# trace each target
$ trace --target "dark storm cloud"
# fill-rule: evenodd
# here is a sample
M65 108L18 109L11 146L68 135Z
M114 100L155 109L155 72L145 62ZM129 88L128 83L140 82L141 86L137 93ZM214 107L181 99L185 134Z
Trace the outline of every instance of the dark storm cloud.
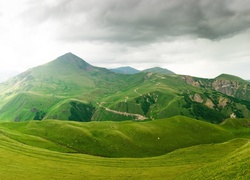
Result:
M93 40L117 42L142 42L161 41L181 36L185 36L215 40L233 36L250 28L250 0L125 0L107 0L103 1L95 0L59 0L49 4L42 1L31 4L30 8L26 11L25 15L29 22L36 22L40 23L47 22L55 23L58 33L58 37L65 40Z

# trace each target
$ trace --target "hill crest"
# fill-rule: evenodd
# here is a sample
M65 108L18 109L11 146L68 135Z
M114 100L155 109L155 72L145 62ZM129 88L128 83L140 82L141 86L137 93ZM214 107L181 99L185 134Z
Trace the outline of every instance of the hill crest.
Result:
M149 68L142 71L143 72L149 72L163 74L170 75L171 74L175 74L175 73L167 69L159 67L152 67L154 68Z
M221 74L214 79L217 80L224 80L237 81L242 82L245 81L243 82L247 81L237 76L223 73Z

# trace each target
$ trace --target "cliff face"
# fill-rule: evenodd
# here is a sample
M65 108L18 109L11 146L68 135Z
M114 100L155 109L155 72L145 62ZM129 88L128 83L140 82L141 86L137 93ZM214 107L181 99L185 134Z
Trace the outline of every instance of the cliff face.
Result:
M207 117L210 117L215 114L217 115L211 118L215 118L221 115L221 118L229 118L229 117L233 118L250 117L250 84L249 82L237 77L229 75L221 75L213 79L208 79L200 78L189 76L181 76L181 79L188 84L199 89L194 91L186 90L186 102L193 102L194 104L190 103L192 107L191 108L196 114L200 114Z
M241 86L242 85L238 82L227 80L215 80L212 84L213 89L229 96L231 96L235 97L238 91Z
M238 99L250 101L250 83L246 81L244 82L240 82L232 80L215 80L212 84L212 88L215 90L232 97L238 98Z
M214 79L205 79L188 76L182 76L182 79L187 83L193 86L194 86L206 89L210 89L215 90L228 96L234 97L239 99L244 100L250 101L250 85L249 81L246 81L242 79L238 78L231 78L230 80L230 77L225 78L221 78L220 76Z

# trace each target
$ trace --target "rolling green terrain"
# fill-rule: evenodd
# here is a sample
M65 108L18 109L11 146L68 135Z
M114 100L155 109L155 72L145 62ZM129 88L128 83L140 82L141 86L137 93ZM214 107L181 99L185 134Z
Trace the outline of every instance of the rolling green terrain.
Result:
M108 121L136 120L159 119L180 115L214 123L220 123L230 117L246 118L250 117L250 83L238 77L230 75L223 74L213 79L207 79L181 75L156 73L155 70L166 70L159 68L154 68L145 72L133 74L118 74L106 69L93 66L71 53L68 53L48 63L31 69L5 82L0 84L0 121L23 121L36 120L55 119L77 121Z
M169 179L250 179L249 163L250 155L250 128L249 130L250 119L229 119L220 125L214 125L209 123L178 116L173 118L159 120L155 121L139 122L128 121L126 122L91 122L87 123L51 120L46 121L12 122L0 123L0 151L1 155L0 162L1 179L42 179L46 178L55 179L82 179L84 178L93 179ZM130 152L126 152L128 146ZM87 154L94 154L99 156L94 156Z
M250 157L250 83L238 77L226 74L222 74L213 79L208 79L170 73L165 75L166 69L154 68L147 71L134 74L119 74L106 69L93 66L71 53L67 53L48 63L31 69L0 84L0 171L1 179L162 179L250 179L249 167Z

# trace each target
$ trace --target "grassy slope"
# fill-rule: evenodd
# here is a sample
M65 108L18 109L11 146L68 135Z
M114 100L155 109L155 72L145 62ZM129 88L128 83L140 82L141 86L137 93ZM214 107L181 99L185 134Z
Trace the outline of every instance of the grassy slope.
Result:
M246 81L243 79L239 77L233 75L227 74L222 74L218 76L214 79L219 80L227 80L239 82L246 84Z
M42 179L46 178L55 179L82 179L86 178L91 179L180 179L238 179L248 179L250 176L250 172L248 167L250 159L250 152L249 139L243 138L238 138L222 143L203 144L186 148L182 148L161 156L148 158L105 158L73 153L61 153L72 150L61 145L60 149L58 144L49 145L52 147L54 145L59 149L52 149L53 151L25 145L21 140L17 138L19 136L25 137L32 141L33 136L29 135L25 135L27 131L36 131L40 132L41 123L32 122L29 125L24 123L1 123L0 140L0 166L1 178L6 179ZM249 119L238 119L232 124L230 119L221 126L212 125L214 129L222 129L231 133L235 134L236 131L240 132L241 128L250 130L246 127L250 121ZM80 124L89 124L87 128L96 129L97 123L67 123L75 128L84 129ZM140 129L149 130L142 126L145 123L136 123L136 127L141 125ZM119 125L119 123L104 122L99 124ZM173 121L178 124L177 128L181 128L178 122L181 118L175 118ZM45 121L48 124L57 122L55 121ZM238 137L246 135L244 134L236 133ZM194 131L195 124L189 126ZM171 137L177 137L172 131ZM12 133L16 135L15 137L8 135ZM204 137L196 136L199 140ZM188 125L185 121L181 124ZM135 125L131 121L129 125ZM61 126L66 123L60 122ZM158 130L155 126L152 129ZM25 144L30 144L26 140ZM168 125L173 127L170 122ZM185 135L189 136L191 132ZM98 128L103 128L104 125ZM60 152L55 152L61 149Z
M187 179L192 176L192 179L212 179L210 178L217 179L249 179L250 177L249 162L250 164L250 143L249 139L241 139L239 140L234 140L234 142L233 146L237 146L237 143L242 143L239 141L245 141L245 143L240 147L235 149L234 151L218 160L207 164L189 172L189 173L182 175L184 176L179 177L179 179ZM223 147L222 151L224 151L226 147Z
M124 79L124 75L117 75L103 68L94 67L88 64L81 59L71 54L64 55L51 62L31 69L5 82L0 84L0 108L2 111L0 114L0 121L13 121L17 118L21 121L33 119L35 113L30 111L34 108L47 113L50 115L54 112L60 117L67 119L63 113L64 109L55 110L55 107L64 108L62 105L66 100L70 101L73 99L86 103L94 101L109 94L119 91L119 89L127 86L123 79Z
M183 81L181 76L175 75L161 75L146 73L140 73L135 76L130 76L135 78L141 79L142 81L134 84L134 86L130 86L126 89L120 91L104 98L100 99L100 102L104 102L104 106L114 110L140 114L148 117L151 119L159 119L176 116L177 115L182 115L215 123L219 123L225 119L230 117L230 116L234 111L238 117L250 117L250 111L246 102L240 102L237 100L229 97L218 92L213 91L210 89L204 89L190 85ZM130 119L132 117L121 116L110 112L106 112L102 107L96 111L93 120L113 120L115 119L124 120ZM149 96L157 101L147 105L149 108L147 112L143 114L143 104L137 103L145 101L147 104ZM225 106L218 105L220 99L227 99L230 103ZM194 101L194 96L198 94L202 99L202 103ZM206 104L208 100L215 105L213 108L209 108ZM125 81L130 82L129 77Z
M183 81L182 81L180 77L176 76L169 75L162 77L155 74L148 75L148 73L140 73L125 79L130 85L127 89L124 89L114 94L100 100L101 102L105 102L105 106L118 111L125 111L145 115L148 117L151 117L156 119L169 117L177 115L180 115L180 111L184 110L182 106L185 103L182 96L180 98L180 94L183 90L188 89L191 91L200 91L197 88L189 85ZM157 102L150 105L149 111L145 114L142 112L142 108L140 104L135 102L139 98L143 98L149 95L157 99ZM102 109L97 111L95 115L95 120L110 120L117 116L109 112L104 112ZM120 115L118 119L128 119L128 117L122 117ZM191 116L190 113L182 114ZM178 109L179 111L171 111L174 109ZM124 105L128 109L123 109Z
M164 75L153 73L138 73L134 75L128 75L116 74L106 69L92 66L73 54L68 53L51 62L31 69L5 82L0 84L0 121L11 121L18 120L23 121L31 119L37 116L37 112L33 112L34 109L38 110L40 114L44 114L44 119L59 119L66 120L70 117L77 117L72 113L70 104L72 100L95 106L95 110L92 120L114 120L119 121L133 118L107 111L97 105L104 102L103 106L113 110L143 115L151 119L160 119L180 115L198 119L206 120L214 123L218 123L227 118L235 111L237 117L250 117L249 102L245 102L229 98L208 88L204 89L190 85L183 80L183 76L175 75ZM221 97L226 98L230 102L224 107L214 107L218 110L211 109L205 105L207 98L216 105ZM202 96L203 103L194 102L193 96L198 94ZM222 75L216 78L232 78L228 75ZM212 80L203 79L204 84ZM81 114L84 110L80 110L75 114ZM242 82L235 77L233 80ZM213 118L210 114L214 114ZM80 120L81 118L73 120Z
M154 121L142 122L132 122L128 121L124 122L102 122L80 123L76 122L54 121L49 120L43 121L34 121L18 123L2 123L0 127L5 127L4 133L8 136L14 138L13 134L18 134L23 133L26 135L30 135L48 140L55 144L65 147L74 151L93 155L113 157L141 157L162 155L179 148L187 147L199 144L208 143L214 143L223 142L228 140L234 138L233 134L216 125L184 117L178 116L173 118ZM19 141L33 146L33 141L26 141L26 138L23 139L19 139ZM34 146L44 147L43 142L40 146L39 143Z

